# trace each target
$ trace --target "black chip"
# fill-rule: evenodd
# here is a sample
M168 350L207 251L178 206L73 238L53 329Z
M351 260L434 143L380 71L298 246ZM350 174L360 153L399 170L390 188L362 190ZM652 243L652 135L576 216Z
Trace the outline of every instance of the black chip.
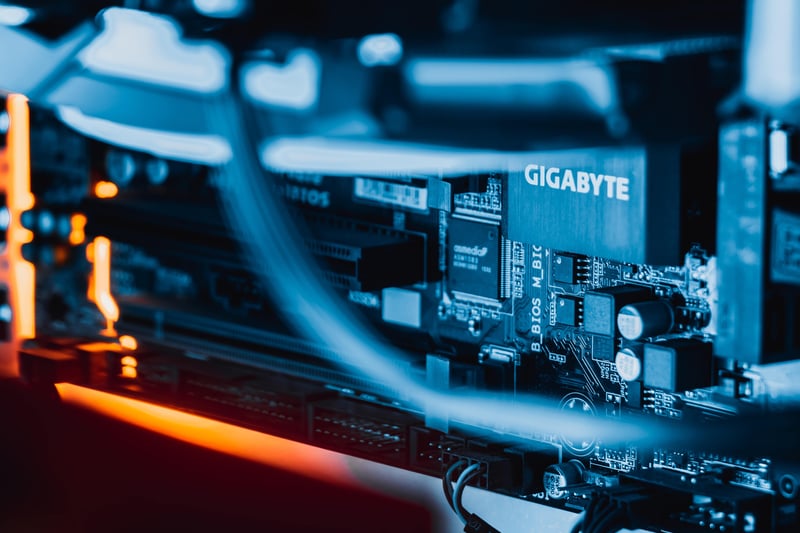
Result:
M615 347L615 342L612 337L596 335L592 337L592 357L597 360L614 361L616 352Z
M500 238L497 226L488 224L457 219L452 219L449 226L449 245L448 264L450 288L454 291L497 300L499 296L499 256Z
M633 381L627 383L627 404L630 408L641 409L642 407L642 392L643 386L641 381Z
M579 261L585 256L580 256L576 254L564 253L559 252L554 254L552 265L552 273L553 281L560 283L572 284L576 284L580 282L581 274L579 268Z
M556 322L561 325L576 326L580 324L580 300L576 298L567 296L557 296L556 303Z

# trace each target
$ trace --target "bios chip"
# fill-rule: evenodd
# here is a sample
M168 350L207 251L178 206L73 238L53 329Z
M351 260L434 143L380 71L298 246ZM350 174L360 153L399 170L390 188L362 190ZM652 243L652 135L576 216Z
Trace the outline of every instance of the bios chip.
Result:
M500 235L498 227L495 225L458 219L451 219L449 227L448 266L449 278L449 285L452 291L495 300L499 298L499 259Z

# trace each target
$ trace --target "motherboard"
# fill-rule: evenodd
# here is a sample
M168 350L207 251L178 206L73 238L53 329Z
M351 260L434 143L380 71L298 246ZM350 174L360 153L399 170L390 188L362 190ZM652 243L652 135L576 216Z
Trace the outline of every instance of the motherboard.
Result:
M612 69L622 85L640 91L633 104L622 98L611 114L628 112L630 130L622 134L594 115L582 125L604 131L563 137L557 131L508 131L506 147L494 137L494 116L474 116L462 126L429 128L429 121L453 111L437 99L437 73L454 65L424 55L353 80L375 89L368 106L385 126L384 135L355 139L334 135L332 144L302 129L307 117L266 114L293 132L283 136L257 124L246 133L255 140L247 157L233 141L229 158L201 146L193 157L150 148L107 125L123 118L93 122L72 107L10 93L3 97L2 184L5 276L0 297L2 335L13 346L21 377L37 387L66 382L138 398L444 479L444 492L469 531L495 531L459 503L465 484L581 514L575 532L615 531L623 527L668 531L793 531L797 528L800 466L792 455L777 456L703 436L703 429L768 416L791 406L795 394L774 386L772 365L792 365L800 355L800 273L796 127L743 104L696 127L696 113L656 87L677 73L698 80L697 92L717 106L737 82L723 61L738 57L725 39L708 38L649 48L611 47L562 63L562 68ZM302 318L323 299L297 285L298 303L277 298L289 277L268 260L279 244L268 234L253 240L231 218L231 166L247 158L259 168L243 167L271 200L263 210L293 227L284 237L297 248L296 266L307 265L338 306L316 325ZM352 357L326 333L340 313L353 319L400 379L396 384ZM419 383L437 397L502 399L513 404L519 425L463 413L413 396L399 381ZM285 65L330 61L343 72L357 71L338 57L339 44L285 54ZM465 147L460 137L469 127L481 132L492 150ZM613 435L607 429L630 425L655 431ZM245 116L263 112L245 99L237 109ZM561 429L558 416L578 422L579 431ZM654 102L678 110L670 123ZM658 61L640 58L641 50L661 52ZM411 143L418 126L433 137ZM160 99L175 98L174 88L161 88ZM338 153L335 166L324 162L328 153Z

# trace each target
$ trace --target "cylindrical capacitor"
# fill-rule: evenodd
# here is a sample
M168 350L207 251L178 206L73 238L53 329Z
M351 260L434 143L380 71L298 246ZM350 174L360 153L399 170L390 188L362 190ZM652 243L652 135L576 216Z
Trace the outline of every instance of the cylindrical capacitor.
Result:
M642 338L651 337L667 333L672 329L674 322L674 313L670 304L662 300L653 300L626 305L621 308L617 317L617 325L622 336L629 340L638 340Z
M544 472L543 481L546 494L551 498L556 499L563 499L569 494L563 489L567 487L583 483L584 466L579 460L572 460L568 462L551 465L546 468Z
M633 381L639 378L641 375L642 366L640 358L634 350L630 348L623 348L616 353L615 362L617 371L621 378L626 381Z

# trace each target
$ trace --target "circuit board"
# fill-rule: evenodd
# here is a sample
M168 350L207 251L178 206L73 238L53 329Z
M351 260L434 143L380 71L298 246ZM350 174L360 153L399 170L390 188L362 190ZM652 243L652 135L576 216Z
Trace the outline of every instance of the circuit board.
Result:
M34 236L21 247L24 260L35 266L36 337L20 349L20 361L28 380L47 379L43 364L56 349L71 354L62 365L67 379L133 396L149 398L435 476L459 461L484 465L479 487L580 512L595 491L631 486L651 488L667 502L669 527L752 532L754 523L775 525L767 501L797 497L794 477L774 468L770 458L725 456L698 449L647 448L605 443L588 433L583 439L566 438L555 428L551 433L494 435L458 420L432 420L390 387L354 370L327 347L296 334L291 317L273 303L264 279L280 284L280 273L261 275L228 225L221 206L218 168L164 159L86 138L65 127L48 111L32 107L32 191L37 203L22 214L22 223ZM672 180L670 187L645 186L661 179L663 151L634 147L535 152L525 156L538 162L516 168L451 176L346 176L274 171L266 174L301 234L306 252L316 260L320 276L347 307L408 357L397 363L399 372L419 373L435 386L536 395L550 399L559 409L597 421L654 418L679 424L718 420L757 411L761 398L729 384L747 381L745 370L715 349L718 309L716 242L698 242L678 203L667 209L663 197L681 198L681 180Z

